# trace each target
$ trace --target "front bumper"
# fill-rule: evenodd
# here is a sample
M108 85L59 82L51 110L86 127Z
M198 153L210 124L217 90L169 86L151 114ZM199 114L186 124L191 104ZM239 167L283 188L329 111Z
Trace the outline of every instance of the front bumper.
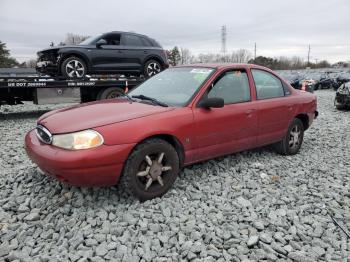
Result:
M36 65L36 71L43 74L51 74L56 75L58 71L58 67L57 63L55 63L51 61L47 60L48 61L38 61Z
M123 165L135 144L116 145L112 146L103 145L99 147L91 149L74 151L66 150L62 149L43 143L37 138L35 130L32 131L28 132L25 138L25 149L30 159L35 163L47 174L54 177L64 183L76 186L82 186L86 187L97 186L109 186L114 185L117 183L122 172Z

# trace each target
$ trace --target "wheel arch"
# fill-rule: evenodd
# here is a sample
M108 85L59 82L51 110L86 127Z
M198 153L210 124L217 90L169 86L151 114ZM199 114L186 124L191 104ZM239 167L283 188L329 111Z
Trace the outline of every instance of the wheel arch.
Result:
M305 113L301 113L295 116L295 118L300 119L303 124L304 130L307 130L309 127L309 118L307 114Z
M149 56L144 60L143 67L145 66L147 62L151 60L155 60L160 63L163 68L161 69L164 69L164 63L163 58L162 60L159 56L155 55L151 55Z
M76 57L82 59L85 63L87 67L89 73L91 70L91 64L89 58L84 54L80 52L72 51L68 51L70 52L60 52L61 57L60 60L59 64L59 68L61 68L62 64L64 61L66 59L70 57Z
M180 168L183 166L185 158L185 153L184 148L182 144L177 137L174 136L174 135L162 133L163 134L156 134L148 136L144 138L137 143L135 145L130 151L129 155L131 154L138 145L146 141L147 140L156 138L161 139L167 142L174 147L174 148L178 154L179 158Z

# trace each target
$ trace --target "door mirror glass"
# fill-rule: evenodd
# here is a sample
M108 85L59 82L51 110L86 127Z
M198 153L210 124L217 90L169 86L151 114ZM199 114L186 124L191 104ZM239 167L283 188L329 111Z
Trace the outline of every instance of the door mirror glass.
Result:
M101 46L106 45L107 45L107 41L105 39L101 39L96 42L96 46L97 48L101 48Z
M208 108L206 109L213 108L220 108L224 107L224 99L215 97L211 97L213 98L205 98L199 102L198 107L203 108Z

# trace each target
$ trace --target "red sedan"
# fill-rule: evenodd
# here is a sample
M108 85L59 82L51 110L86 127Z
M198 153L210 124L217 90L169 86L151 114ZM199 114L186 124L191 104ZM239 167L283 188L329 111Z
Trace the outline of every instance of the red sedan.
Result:
M43 171L66 183L79 186L105 186L114 185L121 179L124 187L141 200L149 199L163 195L173 185L181 167L197 162L240 151L270 144L274 144L277 151L285 155L298 153L302 143L304 131L309 128L317 114L315 95L294 89L284 80L267 68L248 64L232 64L210 65L196 65L176 67L168 69L146 81L123 97L79 105L50 112L39 118L36 128L26 135L25 142L28 155Z

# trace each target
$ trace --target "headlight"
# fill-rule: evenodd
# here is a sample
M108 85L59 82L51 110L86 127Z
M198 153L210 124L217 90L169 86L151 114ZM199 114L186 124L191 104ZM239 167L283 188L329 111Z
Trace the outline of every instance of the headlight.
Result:
M103 137L97 132L93 130L87 130L83 131L79 132L59 135L53 135L52 140L52 145L62 148L70 150L76 150L94 148L99 146L103 144Z

